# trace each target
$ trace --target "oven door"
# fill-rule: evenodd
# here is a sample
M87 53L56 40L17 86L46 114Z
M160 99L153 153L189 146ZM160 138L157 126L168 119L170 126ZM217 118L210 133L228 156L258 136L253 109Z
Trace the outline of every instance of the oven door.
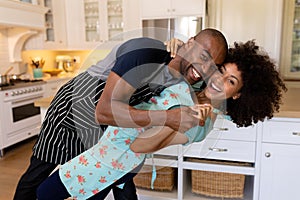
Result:
M41 95L35 95L37 96L33 96L15 100L5 102L4 111L3 113L7 115L3 117L3 118L5 122L5 127L6 131L4 132L11 133L32 126L36 124L40 124L41 122L40 108L34 106L34 101L38 99L44 97Z

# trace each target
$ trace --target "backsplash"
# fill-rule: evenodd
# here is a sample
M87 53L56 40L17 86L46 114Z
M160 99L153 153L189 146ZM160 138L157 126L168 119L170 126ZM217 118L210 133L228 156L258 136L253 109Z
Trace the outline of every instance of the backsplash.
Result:
M80 58L80 62L78 67L83 70L92 64L94 64L99 60L103 59L107 54L110 50L101 50L90 52L92 51L74 51L76 50L68 51L64 51L42 50L37 50L40 45L41 40L36 39L39 37L32 37L27 41L35 41L35 43L29 42L30 46L25 43L21 56L23 61L19 63L12 63L9 61L8 42L8 30L0 27L0 63L1 61L0 69L0 73L3 74L7 70L9 66L13 66L12 74L18 74L27 71L31 69L31 58L38 57L43 57L45 60L45 68L55 68L56 66L55 57L58 55L65 55L76 56Z

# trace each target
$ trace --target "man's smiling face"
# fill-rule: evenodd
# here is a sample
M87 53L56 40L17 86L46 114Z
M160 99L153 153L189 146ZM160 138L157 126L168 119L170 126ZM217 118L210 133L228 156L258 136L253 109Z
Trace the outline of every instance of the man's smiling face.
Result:
M180 64L180 72L191 85L201 80L205 79L209 77L217 70L217 66L215 65L215 61L220 64L222 63L224 58L219 55L223 55L222 53L220 54L220 50L214 38L209 38L207 37L203 39L196 39L192 38L186 43L184 45L179 51L179 55L183 58Z

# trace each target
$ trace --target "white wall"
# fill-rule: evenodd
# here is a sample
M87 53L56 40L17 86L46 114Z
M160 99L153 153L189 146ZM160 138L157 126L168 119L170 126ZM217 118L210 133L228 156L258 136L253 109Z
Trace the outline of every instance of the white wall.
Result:
M255 38L258 45L263 47L278 64L280 55L281 33L282 14L283 6L283 0L210 0L210 12L212 20L211 25L221 30L227 38L229 44L232 45L236 41L242 41L244 42Z

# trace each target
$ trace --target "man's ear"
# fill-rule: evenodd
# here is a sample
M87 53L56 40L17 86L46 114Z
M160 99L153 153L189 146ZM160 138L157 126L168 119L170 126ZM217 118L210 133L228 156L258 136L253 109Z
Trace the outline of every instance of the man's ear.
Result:
M192 37L190 38L189 38L187 42L191 42L195 40L195 39L196 38Z
M235 94L232 98L235 100L238 99L241 95L241 93L239 93Z

